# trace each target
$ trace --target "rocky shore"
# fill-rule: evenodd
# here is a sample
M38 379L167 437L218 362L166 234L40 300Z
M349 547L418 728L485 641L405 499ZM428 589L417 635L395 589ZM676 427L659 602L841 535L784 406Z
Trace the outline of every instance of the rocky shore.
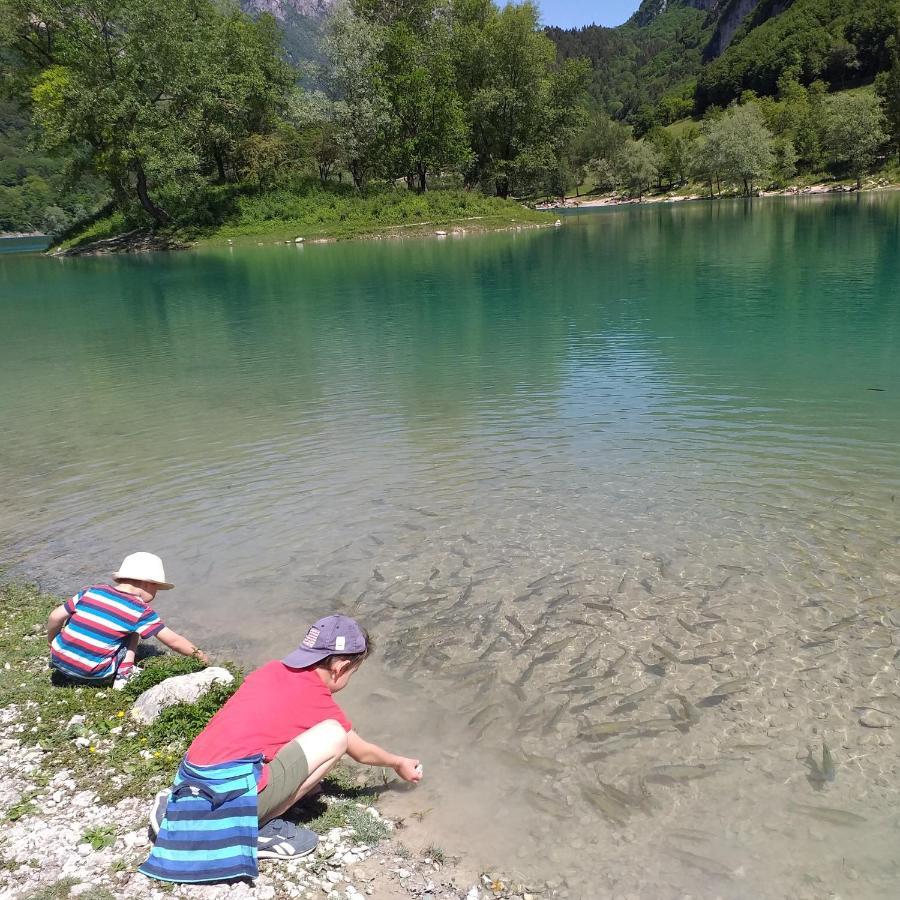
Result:
M114 897L161 900L165 897L277 900L289 898L348 900L415 897L421 900L536 900L536 896L566 897L565 889L516 885L500 874L467 871L465 864L434 845L416 850L403 844L402 823L386 819L373 804L376 795L360 785L361 775L346 771L325 781L323 793L289 814L319 831L321 841L314 855L294 861L261 860L259 877L252 883L172 886L147 878L136 871L149 852L148 808L156 790L169 781L187 736L200 729L216 703L215 689L196 704L171 707L150 724L131 713L139 685L122 693L85 688L52 687L44 658L43 617L53 601L31 589L8 585L0 589L0 600L9 614L0 631L0 817L6 825L0 833L1 900L76 898L110 900ZM174 666L164 658L151 660L147 668L159 694L160 678ZM226 692L234 687L220 684L218 690Z

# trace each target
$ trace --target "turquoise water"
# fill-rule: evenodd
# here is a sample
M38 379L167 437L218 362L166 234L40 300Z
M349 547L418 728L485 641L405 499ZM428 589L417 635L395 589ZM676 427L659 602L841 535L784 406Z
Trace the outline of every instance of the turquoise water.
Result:
M803 896L809 873L842 885L841 859L860 855L854 896L890 896L891 871L869 859L897 801L893 756L884 736L859 726L855 708L897 691L890 613L900 580L900 455L900 195L657 205L568 214L562 228L481 236L314 246L214 247L189 253L61 260L10 254L0 259L0 428L0 546L13 567L64 591L109 572L130 549L156 549L179 588L159 608L172 625L250 663L291 648L308 619L336 606L355 612L371 626L382 648L370 671L379 693L355 685L346 702L355 719L426 761L429 780L408 804L429 808L443 842L531 872L572 871L572 885L612 854L601 888L656 897L687 890L743 897L756 870L775 874L771 896ZM629 809L626 825L612 819L594 790L598 780L625 788L672 761L717 766L715 777L652 788L654 810ZM646 726L602 742L585 737L606 721L661 722L675 693L699 703L721 682L747 676L747 690L705 707L696 728ZM818 803L863 812L878 830L817 835L790 804ZM826 798L812 790L799 757L824 734L845 764ZM714 876L679 852L646 854L687 820L709 837L680 846L747 875ZM654 684L658 693L620 710L622 698ZM670 665L655 644L683 659L703 659L717 645L710 662ZM497 808L509 812L507 828L488 827ZM625 649L618 671L604 674Z
M50 245L50 237L41 235L24 237L0 237L0 254L13 253L20 253L39 252L44 250Z

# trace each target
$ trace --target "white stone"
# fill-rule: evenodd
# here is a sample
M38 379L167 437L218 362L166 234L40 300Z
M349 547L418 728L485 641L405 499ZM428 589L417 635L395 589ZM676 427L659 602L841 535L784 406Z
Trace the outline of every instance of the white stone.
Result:
M94 885L86 882L82 883L79 883L72 886L69 891L69 896L74 897L79 896L90 891L94 888Z
M265 885L260 887L257 887L256 896L259 900L273 900L276 894L275 888L269 885Z
M82 725L86 722L86 716L81 714L77 714L72 716L68 722L66 727L69 728Z
M342 880L342 876L340 872L331 870L326 873L326 877L328 881L332 884L336 884Z
M163 709L177 703L193 703L209 690L213 684L230 684L233 680L232 674L222 667L208 667L202 671L171 677L149 689L139 696L130 711L131 718L143 724L150 724L155 720Z

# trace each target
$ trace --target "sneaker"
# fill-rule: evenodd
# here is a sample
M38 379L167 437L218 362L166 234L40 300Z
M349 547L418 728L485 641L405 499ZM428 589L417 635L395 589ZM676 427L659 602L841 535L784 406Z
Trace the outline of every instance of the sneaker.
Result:
M137 666L132 666L128 671L123 673L117 672L112 687L115 690L120 691L124 689L130 681L138 677L144 670Z
M159 792L154 799L150 812L149 819L149 824L154 836L158 836L170 796L170 789L167 788Z
M288 860L308 855L316 849L319 839L316 833L308 829L298 826L284 819L274 819L259 827L257 850L259 858L267 858Z

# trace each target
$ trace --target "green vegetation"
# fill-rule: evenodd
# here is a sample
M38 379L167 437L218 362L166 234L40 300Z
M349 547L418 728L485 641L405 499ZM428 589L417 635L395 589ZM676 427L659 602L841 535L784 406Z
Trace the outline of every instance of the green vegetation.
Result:
M114 222L125 231L150 227L168 235L246 232L260 222L340 236L431 216L437 224L478 215L509 224L514 207L482 204L478 192L504 198L564 189L563 152L582 117L580 104L588 77L587 65L576 60L557 65L554 45L538 26L538 9L530 3L500 9L490 0L419 0L398 6L381 0L356 0L336 12L326 29L315 91L299 87L300 72L285 60L279 29L270 15L253 18L218 0L162 0L151 5L135 0L0 0L0 56L7 70L4 91L28 111L43 149L71 161L103 183L117 217L92 226L94 236L107 234ZM396 197L398 183L421 195L437 186L465 189L476 199L463 201L459 193L419 207Z

